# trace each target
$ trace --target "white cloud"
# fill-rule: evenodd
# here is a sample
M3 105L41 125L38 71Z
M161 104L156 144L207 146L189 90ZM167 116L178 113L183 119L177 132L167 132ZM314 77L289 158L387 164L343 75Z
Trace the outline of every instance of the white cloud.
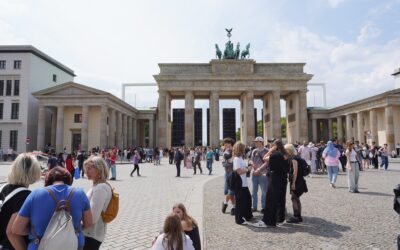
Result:
M381 33L381 32L377 26L371 22L369 22L362 27L358 37L357 36L357 41L361 43L365 42L368 40L378 37Z
M339 4L343 3L345 0L329 0L329 3L332 8L336 8Z

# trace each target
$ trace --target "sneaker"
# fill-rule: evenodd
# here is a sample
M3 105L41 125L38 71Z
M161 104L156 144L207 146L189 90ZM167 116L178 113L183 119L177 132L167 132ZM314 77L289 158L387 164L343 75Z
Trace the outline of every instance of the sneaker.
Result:
M300 217L291 217L285 222L290 223L298 223L302 222L302 218Z
M361 193L357 190L355 190L354 193Z
M225 204L223 201L222 206L222 213L224 213L225 214L228 204Z
M265 228L268 226L261 220L259 221L254 223L250 223L249 225L259 228Z
M231 216L235 215L235 208L232 208L230 214L231 215L233 215Z

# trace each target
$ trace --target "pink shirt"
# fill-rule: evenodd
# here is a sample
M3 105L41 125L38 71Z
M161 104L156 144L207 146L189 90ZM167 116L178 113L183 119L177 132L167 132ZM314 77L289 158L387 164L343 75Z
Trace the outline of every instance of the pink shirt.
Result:
M325 153L323 153L323 157L325 158L325 165L330 166L339 166L339 160L340 154L339 150L336 149L336 156L334 157L330 156Z

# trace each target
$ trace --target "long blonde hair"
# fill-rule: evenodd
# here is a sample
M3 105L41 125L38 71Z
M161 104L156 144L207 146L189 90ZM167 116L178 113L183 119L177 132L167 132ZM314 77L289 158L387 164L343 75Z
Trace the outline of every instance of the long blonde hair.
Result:
M7 180L9 184L17 185L21 185L27 187L40 179L41 171L40 164L34 155L23 153L18 155L18 156L11 165L11 169L8 175Z
M162 244L166 250L183 250L183 231L180 219L176 216L174 215L170 215L165 219L163 231L164 232L164 236ZM176 248L174 248L174 243L176 243ZM166 242L166 247L165 245Z
M245 149L246 147L244 143L240 141L238 141L234 144L233 149L233 156L242 157L245 155Z
M183 203L178 203L173 206L173 211L176 208L180 209L182 212L182 220L185 221L189 228L190 227L196 226L198 225L195 219L188 215L186 208Z

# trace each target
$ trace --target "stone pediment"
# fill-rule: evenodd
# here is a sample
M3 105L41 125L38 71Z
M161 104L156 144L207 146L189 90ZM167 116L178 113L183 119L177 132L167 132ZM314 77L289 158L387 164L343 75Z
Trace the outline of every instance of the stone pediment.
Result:
M108 93L89 87L76 83L72 82L68 82L63 84L46 89L37 92L32 95L37 96L79 96L98 95L104 95L108 94Z

